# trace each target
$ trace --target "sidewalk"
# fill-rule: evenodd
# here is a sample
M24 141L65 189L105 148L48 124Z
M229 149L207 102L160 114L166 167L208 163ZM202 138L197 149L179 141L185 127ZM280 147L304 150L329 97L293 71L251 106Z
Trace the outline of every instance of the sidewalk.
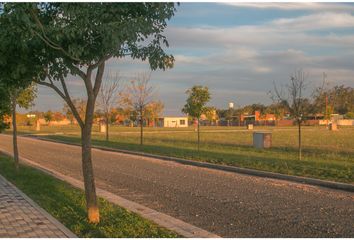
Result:
M60 223L41 208L12 184L0 175L0 238L6 237L27 238L33 237L36 238L58 238L77 237Z

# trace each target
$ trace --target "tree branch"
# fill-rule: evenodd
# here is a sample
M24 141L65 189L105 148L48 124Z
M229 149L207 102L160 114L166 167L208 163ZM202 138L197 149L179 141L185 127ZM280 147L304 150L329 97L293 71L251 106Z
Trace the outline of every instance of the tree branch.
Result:
M80 76L83 80L87 77L86 73L84 72L78 67L73 64L71 64L70 69L75 73Z
M103 61L98 67L97 74L96 72L95 82L93 90L94 97L96 98L99 92L100 86L101 88L102 79L105 67L105 62Z
M61 46L60 45L55 43L46 36L45 30L43 25L35 13L34 14L34 9L30 9L30 13L36 24L41 30L42 34L41 34L36 31L32 29L33 32L47 45L52 48L60 51L65 55L71 59L75 61L81 61L80 59L75 57L70 54Z
M87 77L83 78L85 84L88 100L92 98L94 96L93 91L92 83L91 81L92 73L92 69L88 68L87 71L86 76Z
M57 88L54 84L42 81L38 82L39 86L40 85L46 86L50 88L51 88L56 92L57 92L59 96L65 100L65 95L61 92L59 88Z
M73 103L67 91L67 89L64 80L61 79L61 81L65 94L56 86L54 84L50 77L48 77L50 83L42 81L38 82L39 85L47 86L47 87L51 88L67 103L80 126L82 129L84 126L84 125L83 121L78 113L76 108ZM63 84L64 82L64 86Z
M112 54L108 54L107 56L103 57L98 61L96 63L92 64L88 67L89 69L93 70L98 67L102 64L107 60L113 56Z

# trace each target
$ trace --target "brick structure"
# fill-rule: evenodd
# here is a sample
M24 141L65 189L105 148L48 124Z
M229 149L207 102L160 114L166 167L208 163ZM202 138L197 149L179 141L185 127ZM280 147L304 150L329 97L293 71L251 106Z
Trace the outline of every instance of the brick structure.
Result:
M13 185L1 176L0 177L0 238L58 238L77 237L60 223L52 217Z

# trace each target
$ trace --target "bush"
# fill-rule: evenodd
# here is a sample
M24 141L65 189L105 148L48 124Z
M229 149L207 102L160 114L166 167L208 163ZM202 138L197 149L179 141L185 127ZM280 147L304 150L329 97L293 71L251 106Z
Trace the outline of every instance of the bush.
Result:
M2 121L0 121L0 132L1 134L4 130L9 128L9 123L6 123Z
M354 112L350 112L346 113L344 117L347 119L354 119Z

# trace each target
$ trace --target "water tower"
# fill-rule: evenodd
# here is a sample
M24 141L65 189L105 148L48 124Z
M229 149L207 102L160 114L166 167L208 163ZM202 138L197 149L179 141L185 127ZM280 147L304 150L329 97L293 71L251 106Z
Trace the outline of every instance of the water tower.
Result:
M231 102L227 105L229 105L229 109L233 109L234 108L234 104L235 103Z

